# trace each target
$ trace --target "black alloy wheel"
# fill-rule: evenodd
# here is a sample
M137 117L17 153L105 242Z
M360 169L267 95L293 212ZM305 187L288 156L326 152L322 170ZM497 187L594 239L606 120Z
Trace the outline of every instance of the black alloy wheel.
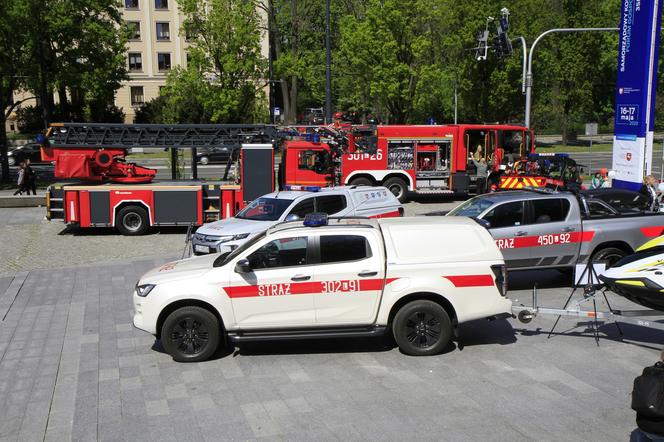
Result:
M415 356L436 354L442 351L449 343L452 337L452 323L446 311L441 305L429 300L416 300L405 305L395 315L392 327L393 334L398 346L404 353Z
M212 356L219 346L220 334L219 322L216 316L204 308L193 307L183 307L170 314L164 322L161 333L162 346L176 361L185 362L194 362L203 361Z

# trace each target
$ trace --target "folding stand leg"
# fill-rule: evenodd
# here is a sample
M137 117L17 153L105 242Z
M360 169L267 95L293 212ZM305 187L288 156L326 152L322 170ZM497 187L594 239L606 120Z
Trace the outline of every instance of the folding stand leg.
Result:
M593 298L594 321L594 325L593 330L596 343L596 344L599 348L599 324L597 318L597 314L596 301L594 297Z
M566 301L563 307L563 310L567 308L573 296L577 289L576 285L576 281L573 281L574 287L572 291ZM554 324L548 334L547 339L551 339L550 338L558 324L560 319L561 319L561 315L558 315L558 316ZM579 279L579 280L583 280L588 270L588 266L586 266L586 267L583 271Z
M613 312L613 310L606 295L606 289L602 291L603 296L608 307L611 312ZM613 321L616 326L618 330L620 336L622 336L624 335L621 328L619 323L617 321Z

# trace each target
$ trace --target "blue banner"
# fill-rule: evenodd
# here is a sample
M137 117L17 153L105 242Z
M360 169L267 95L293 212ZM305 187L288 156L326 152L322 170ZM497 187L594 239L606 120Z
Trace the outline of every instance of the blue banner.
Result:
M638 189L644 176L650 173L652 158L652 134L654 122L654 110L657 76L657 67L659 40L659 31L661 19L661 0L623 0L621 10L616 96L614 131L613 168L616 172L615 187Z

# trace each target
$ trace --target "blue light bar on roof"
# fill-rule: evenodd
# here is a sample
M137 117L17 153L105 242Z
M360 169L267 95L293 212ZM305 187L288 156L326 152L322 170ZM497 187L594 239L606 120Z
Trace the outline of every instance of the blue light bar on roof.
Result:
M304 226L311 227L315 227L324 226L328 225L328 215L325 213L312 213L306 215L303 222Z
M302 191L317 192L321 190L321 186L311 186L291 185L286 185L285 187L284 185L284 190L289 191Z

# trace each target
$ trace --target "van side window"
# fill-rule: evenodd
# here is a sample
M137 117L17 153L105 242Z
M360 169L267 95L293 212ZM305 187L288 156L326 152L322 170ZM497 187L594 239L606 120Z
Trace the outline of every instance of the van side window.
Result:
M307 237L294 237L292 238L282 238L271 241L258 249L248 256L251 268L255 270L298 266L307 264Z
M532 200L531 202L533 209L533 223L537 224L549 222L562 222L566 219L570 209L570 202L566 199L540 199Z
M371 248L367 240L364 236L354 235L324 235L320 237L320 255L322 264L361 260L372 256Z
M308 214L315 212L314 203L314 198L308 198L304 200L297 203L295 207L290 211L289 215L296 215L301 218L304 218Z
M509 227L523 225L524 204L521 200L516 202L510 202L497 206L485 215L482 219L489 221L491 228Z
M327 195L325 196L320 196L316 197L316 212L328 213L326 214L331 215L338 213L347 207L346 198L344 195Z

